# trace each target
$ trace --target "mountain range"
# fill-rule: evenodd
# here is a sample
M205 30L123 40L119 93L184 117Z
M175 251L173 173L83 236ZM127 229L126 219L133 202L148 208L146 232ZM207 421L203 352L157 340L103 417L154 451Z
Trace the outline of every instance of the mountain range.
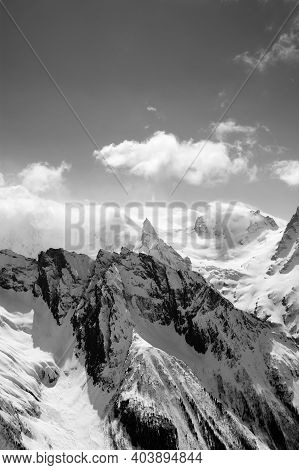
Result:
M162 240L148 219L144 221L141 236L134 249L126 247L116 252L101 249L95 258L62 249L52 248L40 252L36 260L6 249L0 252L0 448L5 449L278 449L299 449L298 252L299 210L288 224L256 211L247 212L244 224L235 224L233 247L213 220L198 215L192 227L186 229L186 245L180 250ZM201 248L197 250L191 240L199 242Z

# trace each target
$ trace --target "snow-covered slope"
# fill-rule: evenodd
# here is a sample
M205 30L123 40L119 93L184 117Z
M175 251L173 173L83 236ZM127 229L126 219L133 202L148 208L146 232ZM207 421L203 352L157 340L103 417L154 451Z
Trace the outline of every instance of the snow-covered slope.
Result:
M297 345L276 327L236 308L213 288L176 253L159 239L147 220L140 245L143 252L137 253L125 248L119 254L101 250L95 260L62 250L49 250L41 254L36 262L6 251L0 253L1 357L1 404L2 448L9 448L216 448L298 448L299 358Z
M299 250L298 246L299 240L299 211L298 209L286 227L278 221L279 228L273 230L265 227L258 237L243 247L239 247L235 250L231 250L225 259L218 258L196 261L191 257L194 267L225 296L241 309L247 310L261 318L280 324L284 330L298 341L299 337ZM184 250L185 255L188 251Z
M63 328L58 326L47 306L41 298L34 298L31 293L16 293L12 290L1 290L0 295L1 303L0 316L0 449L54 449L105 448L105 433L96 408L91 404L86 385L88 377L85 369L71 351L68 355L64 355L66 344L71 343L74 335L68 321Z

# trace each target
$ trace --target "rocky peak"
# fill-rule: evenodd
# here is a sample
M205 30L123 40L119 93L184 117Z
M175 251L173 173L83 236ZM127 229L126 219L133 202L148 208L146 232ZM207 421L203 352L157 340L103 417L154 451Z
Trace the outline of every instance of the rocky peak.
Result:
M135 250L152 256L164 264L173 267L177 269L187 270L191 269L191 262L189 257L184 258L177 253L173 248L173 247L164 242L158 235L156 231L149 220L146 218L143 224L143 228L141 238L141 246Z
M297 235L299 232L299 206L298 206L295 213L292 217L289 224L288 225L290 229L292 227L294 231L296 231Z
M203 216L200 216L196 218L196 219L194 227L194 231L201 237L210 238L210 235L209 230L206 224L205 220Z
M76 343L76 352L96 388L111 398L111 406L107 406L108 413L107 428L116 440L124 427L123 435L135 446L157 448L157 434L171 437L163 441L165 447L188 447L184 436L192 436L193 447L247 448L246 435L255 447L255 436L261 436L264 446L272 448L298 448L298 417L293 404L293 383L298 364L294 343L268 324L241 310L237 309L196 272L179 267L182 258L159 238L153 252L160 260L148 254L123 250L120 254L101 251L95 262L73 253L50 250L39 256L40 292L60 326L66 314L70 315ZM279 351L282 343L285 357L273 354L273 350ZM221 426L228 426L231 422L231 428L221 431ZM230 441L240 435L241 442ZM77 268L86 264L90 270Z
M143 223L142 233L141 238L142 245L147 247L150 249L154 246L159 239L159 238L156 231L150 221L146 218Z
M251 213L253 217L248 228L248 232L253 232L265 229L277 230L279 228L276 222L272 217L261 214L260 210L255 210L257 211L251 211Z
M279 227L275 220L271 217L267 215L263 215L259 209L255 211L250 211L250 216L249 223L239 239L239 243L242 245L249 243L254 240L255 240L262 234L266 231L275 231L279 229Z
M265 221L266 219L267 225L268 225L274 229L274 230L278 230L279 228L279 227L275 220L269 216L266 216Z
M299 238L299 206L287 225L282 237L278 245L275 253L271 260L276 260L279 258L283 258L288 256L293 250Z

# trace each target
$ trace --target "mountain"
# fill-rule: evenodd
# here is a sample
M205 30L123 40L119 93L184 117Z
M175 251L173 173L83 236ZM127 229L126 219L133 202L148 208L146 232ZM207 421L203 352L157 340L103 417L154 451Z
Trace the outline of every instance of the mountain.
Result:
M141 242L135 246L135 250L141 253L149 254L163 263L174 267L178 270L180 269L187 270L191 269L191 263L190 258L186 257L184 258L177 253L173 248L173 247L165 243L162 239L158 237L157 233L148 219L144 220L141 237Z
M299 206L290 221L287 225L285 230L283 236L278 244L276 251L273 257L273 260L276 260L280 258L285 258L290 252L292 248L299 238Z
M189 263L159 238L148 220L144 224L138 253L124 247L119 253L100 250L95 260L87 256L52 248L40 254L36 261L7 251L0 252L0 326L1 330L0 355L1 391L0 422L1 448L48 448L173 449L183 448L198 449L297 449L299 444L298 417L299 352L295 341L284 334L279 327L236 308L197 272L193 271Z
M286 226L278 222L276 227L271 220L257 238L243 248L232 249L226 259L201 260L196 266L199 272L221 292L224 296L230 300L239 308L244 309L259 317L281 325L282 330L299 342L299 287L298 283L299 275L299 208L294 215ZM195 263L191 256L193 266ZM184 250L185 254L189 251Z
M0 236L0 249L8 249L35 259L40 251L53 247L61 247L65 241L65 211L66 205L40 197L33 193L23 186L0 186L0 223L1 227Z
M299 262L299 206L296 212L291 219L286 228L281 239L278 244L275 252L271 260L278 262L279 269L281 273L286 273L291 271ZM272 272L273 268L269 271Z
M237 214L235 221L236 223L226 227L224 221L224 216L222 216L216 212L213 217L208 217L206 221L204 216L197 217L194 227L194 230L198 236L205 239L222 238L224 243L225 241L228 246L232 243L236 245L244 245L249 243L258 238L264 231L269 230L275 231L279 229L279 226L273 218L268 215L261 214L260 210L248 210L248 212L241 215ZM230 216L234 218L233 207Z
M134 207L116 207L88 204L80 206L80 210L85 212L80 230L78 230L77 207L67 206L51 201L45 201L21 187L0 188L0 221L2 229L0 235L0 249L8 249L31 258L36 258L40 252L52 248L63 248L82 252L95 259L100 248L118 252L123 245L132 248L140 241L144 219L154 220L159 236L177 251L186 249L195 262L205 259L210 260L223 258L229 251L229 256L237 253L238 249L244 252L248 243L255 240L267 230L275 232L277 223L278 229L285 228L284 221L276 219L240 202L227 203L216 201L208 203L203 202L190 206L174 203L169 206L157 203ZM71 229L65 231L67 220Z

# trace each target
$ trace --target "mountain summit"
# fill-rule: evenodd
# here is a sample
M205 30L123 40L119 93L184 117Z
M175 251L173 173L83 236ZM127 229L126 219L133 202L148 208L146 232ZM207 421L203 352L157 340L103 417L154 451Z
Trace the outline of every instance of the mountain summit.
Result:
M125 449L255 449L259 448L294 449L299 447L298 418L298 387L299 353L295 343L274 326L236 308L197 273L192 271L181 256L159 238L149 222L145 221L140 253L125 248L119 253L100 250L96 260L62 250L49 250L42 252L36 261L7 252L0 252L0 372L1 406L0 423L1 447L8 449L110 448Z
M299 272L299 207L287 224L280 221L275 221L271 217L262 215L259 211L251 211L250 216L251 222L247 231L252 231L251 244L243 244L241 250L231 251L230 256L221 264L215 259L208 265L205 261L201 263L199 270L204 276L218 288L225 297L234 302L237 307L249 311L260 318L276 323L299 344L299 290L298 286Z
M149 220L146 218L143 223L142 232L141 238L142 246L146 247L150 250L154 245L158 243L159 239L159 238L156 231Z
M158 236L156 231L149 220L145 219L143 226L141 237L141 244L137 245L137 251L143 253L148 254L152 256L163 263L178 269L191 269L191 260L187 257L183 258L178 252L173 249L173 247L167 244L160 238Z
M287 225L283 235L272 258L273 261L283 258L285 258L289 256L291 252L298 249L299 231L299 206L295 213L292 217L290 221Z

